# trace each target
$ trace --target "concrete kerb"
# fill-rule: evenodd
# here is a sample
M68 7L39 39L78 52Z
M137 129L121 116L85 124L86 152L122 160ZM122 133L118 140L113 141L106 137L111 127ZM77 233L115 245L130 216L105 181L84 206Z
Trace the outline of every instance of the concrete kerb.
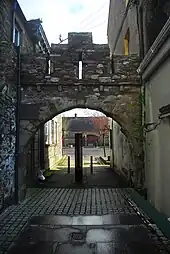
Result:
M133 200L137 205L137 206L141 208L144 212L163 233L169 240L170 238L170 222L169 222L167 217L162 213L160 212L155 208L154 208L150 202L144 199L138 192L133 189L127 189L126 191L129 198Z

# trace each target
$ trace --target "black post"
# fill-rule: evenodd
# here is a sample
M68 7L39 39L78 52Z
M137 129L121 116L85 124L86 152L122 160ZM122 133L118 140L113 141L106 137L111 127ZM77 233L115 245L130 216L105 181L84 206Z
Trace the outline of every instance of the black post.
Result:
M90 156L90 169L92 175L93 173L93 156Z
M68 156L68 174L70 174L70 156Z
M76 183L82 183L83 178L83 174L82 169L83 171L82 162L82 134L80 133L76 133L75 136L75 179Z
M105 144L105 134L103 132L103 145L104 153L104 157L106 157L106 153Z
M35 176L34 177L35 171L34 173L35 163L35 157L34 159L35 151L35 136L33 136L31 142L31 167L30 176L30 180L33 180Z
M20 138L19 140L20 134L20 113L21 95L21 90L20 73L20 46L18 46L17 49L17 72L16 89L16 110L15 114L16 118L16 134L15 151L15 202L17 205L19 200L18 191L18 184L19 184L18 180L19 162L19 158L20 154L19 150L20 146L19 148Z

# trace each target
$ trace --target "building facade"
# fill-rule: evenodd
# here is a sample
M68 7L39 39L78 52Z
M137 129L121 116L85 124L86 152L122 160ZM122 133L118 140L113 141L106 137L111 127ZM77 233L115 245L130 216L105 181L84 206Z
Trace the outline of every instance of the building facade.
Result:
M108 28L107 32L108 36L108 43L110 50L110 58L112 59L114 55L123 55L127 56L134 55L140 55L140 46L139 41L140 37L139 34L138 21L139 17L137 11L136 5L132 5L128 9L129 0L118 1L120 0L110 0L109 14L108 19ZM132 152L132 148L126 134L124 133L123 126L111 119L111 130L112 128L111 141L112 146L111 153L111 163L112 167L114 167L118 174L122 175L129 183L133 182L133 178L138 177L136 176L135 163L134 156Z
M139 52L139 41L138 24L137 19L138 21L138 16L136 10L136 5L132 6L127 11L128 0L121 0L123 1L115 0L111 0L110 3L109 11L108 24L108 32L107 30L108 38L108 43L110 50L110 54L121 54L125 55L132 54L138 54Z
M169 68L169 50L170 34L169 30L170 24L170 0L156 1L153 0L147 1L142 0L138 1L133 1L129 0L127 4L124 0L124 10L121 15L117 17L119 24L119 28L121 32L118 36L122 43L124 42L124 37L120 37L123 32L123 27L130 12L133 8L136 13L137 20L134 19L135 26L138 27L136 36L139 36L139 43L133 46L135 51L138 46L139 50L136 54L140 54L141 62L137 71L141 75L143 87L142 99L143 103L142 117L143 117L144 153L145 159L145 187L147 191L147 199L160 211L170 217L170 208L169 197L170 159L169 155L170 147L168 139L169 135L170 96L169 79L170 79ZM111 0L110 5L108 31L108 38L111 55L116 54L119 49L119 43L116 44L114 38L116 36L113 32L116 27L115 23L112 21L112 17L117 15L116 10L120 8L121 3L117 0L117 9L112 9L116 2L115 0ZM129 23L130 29L134 29L134 23L133 25ZM129 50L129 54L133 53L133 50Z
M45 125L42 125L29 142L28 147L27 171L27 183L28 185L33 183L33 182L37 180L37 176L40 170L44 171L45 170L55 170L57 166L57 162L62 158L62 118L59 116L55 116L52 120L48 121Z
M107 117L77 117L75 114L75 117L64 117L62 118L63 128L63 145L67 147L68 146L75 145L75 133L82 133L83 139L83 146L87 147L90 146L95 146L93 147L100 146L109 146L109 122Z
M45 166L44 168L47 169L56 169L57 163L60 158L61 160L62 154L62 118L61 116L57 116L52 119L53 120L48 121L45 125Z
M48 68L48 58L50 51L50 46L43 29L41 20L39 19L27 21L18 2L15 0L2 0L0 4L0 74L1 78L0 83L0 98L1 96L0 105L1 103L0 112L0 180L0 210L13 202L15 198L17 199L16 191L18 183L18 176L19 174L19 179L23 177L28 177L28 171L25 175L24 169L16 174L18 166L18 156L21 151L19 150L20 142L19 138L22 134L20 131L20 127L19 123L22 121L18 113L20 106L20 81L19 77L21 73L20 64L20 54L35 54L40 53L47 57L47 70ZM40 146L44 141L42 133L44 133L44 126L35 134L34 141L30 144L30 150L28 148L24 163L28 166L26 167L33 172L36 170L33 166L31 169L32 162L43 158L42 151L40 153ZM51 142L46 150L49 155L49 165L51 165L52 161L50 154L54 153ZM58 140L58 145L60 146L59 138ZM60 122L59 125L61 125L61 121L56 120ZM57 151L56 153L61 153Z
M135 181L132 179L136 176L134 175L135 169L135 163L131 145L128 139L124 133L123 134L121 126L118 123L111 119L110 121L110 125L111 135L110 134L111 142L111 151L110 155L111 161L111 167L115 169L114 170L131 184Z

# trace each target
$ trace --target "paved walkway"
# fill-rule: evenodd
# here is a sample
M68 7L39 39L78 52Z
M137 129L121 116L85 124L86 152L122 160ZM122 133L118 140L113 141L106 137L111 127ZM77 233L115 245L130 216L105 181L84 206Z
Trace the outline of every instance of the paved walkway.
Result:
M74 175L75 169L71 167L71 171L69 175L66 168L58 168L59 170L54 171L53 175L48 178L43 184L35 183L30 187L49 188L63 188L61 187L70 188L88 188L99 187L99 188L103 187L107 188L110 187L114 188L127 187L127 186L114 171L114 170L109 167L104 166L100 165L102 166L95 166L93 169L93 174L91 174L90 169L89 167L84 167L83 172L83 184L79 185L78 186L75 182L75 173Z
M138 254L143 253L147 254L158 253L168 253L168 241L147 216L135 205L133 201L129 199L126 189L112 188L98 188L72 189L60 188L56 189L52 188L38 189L29 189L29 198L21 205L9 207L4 213L0 215L0 253L17 254L23 253L28 254L40 253L45 254L53 253L57 254L74 253L79 253L84 254L93 253L134 253Z
M129 195L131 189L127 189L125 185L111 169L102 167L96 167L92 176L87 168L84 174L84 184L80 186L74 184L74 174L67 175L65 171L57 172L45 183L36 188L28 188L26 201L17 206L10 206L4 213L0 215L0 254L35 254L39 253L44 254L74 254L96 254L122 253L145 254L170 253L169 241L156 226L151 219L138 208Z

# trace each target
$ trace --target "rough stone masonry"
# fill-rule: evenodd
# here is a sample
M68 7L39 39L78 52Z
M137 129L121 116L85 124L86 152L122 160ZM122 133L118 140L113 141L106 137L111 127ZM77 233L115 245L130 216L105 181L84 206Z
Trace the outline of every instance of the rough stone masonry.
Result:
M93 44L92 37L92 33L68 33L68 44L52 44L51 48L50 63L50 72L48 72L47 63L47 58L39 54L35 55L27 54L22 54L21 59L22 72L21 73L22 94L21 125L21 152L25 149L26 145L39 126L58 114L73 108L77 107L95 109L100 111L111 117L121 125L122 131L126 134L131 144L136 164L136 172L134 172L134 183L138 185L143 169L142 150L141 119L141 103L140 99L141 93L140 79L136 71L139 64L138 56L134 55L128 56L115 56L111 64L108 45L104 44ZM79 79L79 62L82 61L82 79ZM112 65L112 74L110 70Z
M127 136L132 147L136 169L134 173L134 182L137 186L143 170L142 150L141 119L141 100L140 102L141 91L140 80L136 70L139 64L139 60L137 56L115 56L112 63L110 62L109 49L107 45L92 44L92 33L69 33L68 38L68 44L52 44L50 59L45 56L41 54L31 54L26 53L21 55L21 74L22 96L21 113L20 140L19 186L19 195L20 199L24 198L26 186L27 164L27 145L30 139L41 125L61 112L77 107L95 109L100 111L111 117L121 125L123 131ZM3 52L8 52L6 63L10 68L6 68L6 73L2 75L9 87L11 83L15 84L15 59L12 54L12 45L3 45ZM79 62L82 61L82 79L79 79ZM6 172L5 166L1 165L1 171ZM49 61L50 60L50 73L48 70ZM109 72L112 65L112 73Z
M15 150L15 90L14 86L15 74L15 59L16 55L13 49L10 44L6 42L2 42L0 45L0 75L1 79L0 80L0 156L0 210L10 201L13 196L14 192L14 180Z

